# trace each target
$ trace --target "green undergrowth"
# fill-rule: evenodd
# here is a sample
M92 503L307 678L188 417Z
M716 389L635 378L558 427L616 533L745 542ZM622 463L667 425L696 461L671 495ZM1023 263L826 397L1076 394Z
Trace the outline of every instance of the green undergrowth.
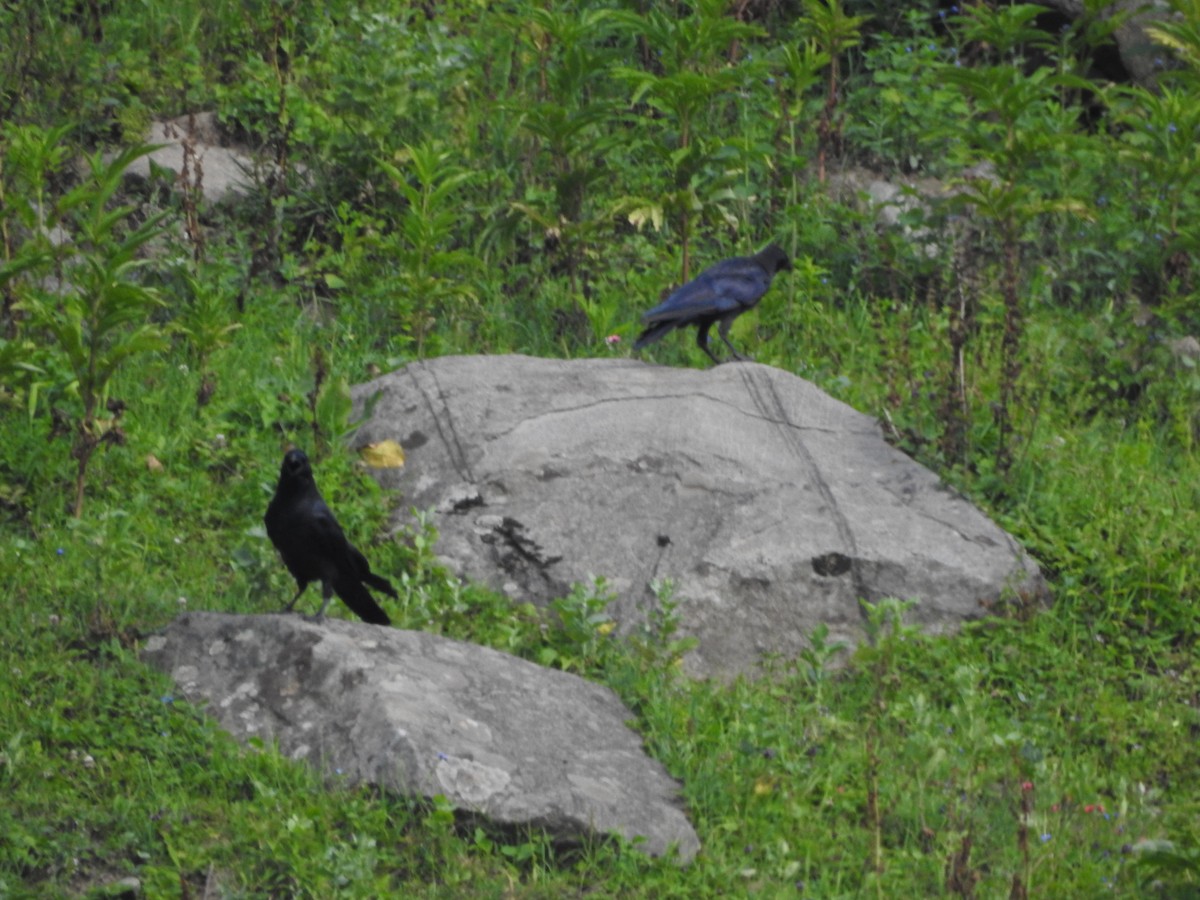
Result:
M319 7L295 3L0 4L0 32L15 36L0 67L0 853L0 897L114 896L135 876L145 897L1191 897L1200 889L1197 561L1200 406L1196 301L1199 6L1180 0L1153 38L1163 58L1157 87L1107 83L1094 69L1110 28L1092 2L1075 22L1048 26L1038 5L848 3L440 3L330 2ZM760 676L726 682L688 679L670 583L657 584L663 613L628 638L615 638L603 578L539 610L454 578L439 565L429 519L377 485L347 447L356 425L348 388L414 360L458 353L627 358L644 310L711 261L777 241L795 265L732 330L733 343L878 420L882 435L981 506L1039 561L1048 596L1008 595L955 637L918 634L909 597L863 609L863 646L838 648L818 629L798 659L768 659ZM536 830L504 831L430 803L326 780L260 744L239 747L137 659L147 637L182 611L275 612L295 589L261 526L285 446L303 446L348 535L400 589L385 605L396 624L487 645L609 685L625 702L648 751L673 774L704 849L687 868L600 838L565 848ZM150 119L203 111L260 160L243 201L221 207L205 201L203 165L126 182ZM858 202L871 179L922 183L930 193L885 227ZM708 366L691 333L670 335L642 355L664 366Z
M1196 462L1147 421L1042 424L992 510L1041 559L1050 577L1055 603L1042 611L1016 606L951 638L924 637L896 623L893 605L874 610L876 640L852 653L825 646L819 633L801 659L771 661L763 678L725 683L688 680L677 663L685 649L669 613L627 644L609 636L605 585L582 586L544 614L454 580L433 559L435 534L417 522L391 539L380 538L393 504L335 443L317 457L318 479L351 536L402 589L388 608L397 624L484 643L612 685L629 705L648 749L676 778L705 850L686 870L605 844L557 849L538 834L499 833L400 797L328 783L263 746L239 748L135 659L147 634L184 609L263 613L282 606L293 587L260 528L284 438L317 445L303 394L308 334L330 332L280 307L282 329L245 332L211 364L223 384L246 359L273 357L277 365L241 381L232 398L192 411L195 372L153 359L127 375L146 385L128 444L100 454L85 519L67 517L62 488L72 472L62 439L46 446L40 425L13 416L3 465L12 473L36 450L45 474L27 483L20 517L10 507L3 561L9 591L3 609L2 767L6 802L0 884L9 896L87 893L134 873L151 896L222 895L607 896L857 896L864 893L938 895L953 876L985 897L1006 894L1014 878L1042 896L1142 892L1155 878L1144 862L1153 841L1172 840L1166 856L1177 862L1194 835L1197 760L1194 570L1187 540L1195 514ZM835 354L810 363L829 389L868 409L882 400L851 365L834 376ZM823 312L845 337L874 330L869 309Z

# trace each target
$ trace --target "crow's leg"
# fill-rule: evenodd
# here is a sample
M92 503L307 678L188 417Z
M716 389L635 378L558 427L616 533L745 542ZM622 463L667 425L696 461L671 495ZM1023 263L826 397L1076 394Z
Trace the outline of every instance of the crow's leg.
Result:
M323 601L317 614L313 617L315 621L319 621L323 619L334 592L332 583L328 581L322 581L323 595Z
M299 588L297 592L290 602L285 606L282 612L291 612L297 601L307 588L308 582L305 582L299 586Z
M711 319L699 323L696 342L698 347L702 350L712 359L715 364L720 364L722 361L713 354L708 345L708 333L712 323Z
M730 350L734 358L740 361L753 361L752 357L741 354L732 344L727 336L736 314L722 319L718 328L718 335Z

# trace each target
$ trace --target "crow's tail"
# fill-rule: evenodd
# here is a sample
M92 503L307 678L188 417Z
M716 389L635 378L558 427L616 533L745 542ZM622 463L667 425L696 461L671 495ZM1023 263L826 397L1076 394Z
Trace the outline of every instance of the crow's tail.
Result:
M399 597L390 581L372 572L369 563L363 554L350 544L348 548L353 570L358 580L363 582L375 589L384 593L393 598Z
M636 340L633 345L633 349L637 350L657 341L678 326L674 320L656 323L646 328Z
M362 578L367 584L376 590L380 591L393 598L398 598L396 591L389 580L369 571Z
M338 597L361 619L369 624L384 625L391 625L390 619L384 611L375 601L362 583L353 578L343 578L334 584L334 590ZM374 579L383 580L377 576L370 576Z

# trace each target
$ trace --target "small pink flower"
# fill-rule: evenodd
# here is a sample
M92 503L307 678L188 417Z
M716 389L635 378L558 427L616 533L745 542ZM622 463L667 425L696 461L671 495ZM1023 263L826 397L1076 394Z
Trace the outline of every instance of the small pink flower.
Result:
M1020 785L1023 792L1028 792L1033 790L1034 786L1032 781L1025 781Z
M621 341L621 337L616 334L611 334L605 338L605 342L610 346L614 346L618 345Z

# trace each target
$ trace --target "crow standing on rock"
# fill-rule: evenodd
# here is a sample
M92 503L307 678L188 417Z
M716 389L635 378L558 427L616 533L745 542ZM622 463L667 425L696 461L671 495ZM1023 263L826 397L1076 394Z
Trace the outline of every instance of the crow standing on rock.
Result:
M791 261L778 245L772 244L753 256L731 258L715 264L675 291L663 302L642 316L646 327L632 347L636 350L658 340L671 330L692 325L698 326L697 344L716 364L721 362L708 347L708 331L715 322L719 322L718 335L737 360L748 359L735 349L728 337L730 326L737 316L755 306L768 289L777 270L792 270Z
M370 624L389 625L391 620L363 585L367 585L394 598L398 596L389 581L371 572L368 561L349 541L316 486L306 453L292 448L284 458L277 487L264 518L267 533L300 588L284 611L291 610L310 582L320 580L323 590L323 602L316 618L323 618L334 592L361 619Z

